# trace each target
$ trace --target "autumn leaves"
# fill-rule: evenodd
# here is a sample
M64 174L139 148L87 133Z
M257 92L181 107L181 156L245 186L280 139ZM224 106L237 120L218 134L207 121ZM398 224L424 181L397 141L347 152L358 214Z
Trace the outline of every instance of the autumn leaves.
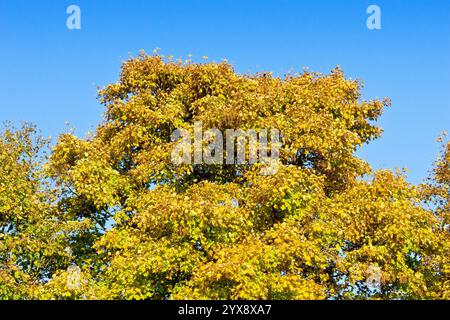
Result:
M448 298L450 293L450 240L448 230L449 150L446 144L429 183L419 186L409 185L403 176L386 170L373 172L367 163L355 155L356 147L379 137L382 130L374 124L389 100L361 101L359 82L346 79L342 71L336 68L328 75L312 73L292 74L283 79L266 75L238 75L228 63L191 63L142 54L125 62L118 82L109 85L98 93L106 109L105 120L88 140L69 134L61 135L49 158L38 161L42 144L33 139L33 130L7 131L1 136L0 171L0 296L4 298L116 299L365 299ZM227 146L227 129L240 130L248 140L256 128L277 128L282 135L281 143L271 145L277 138L268 138L267 157L276 155L277 169L268 176L261 171L264 163L245 161L262 151L240 146L232 139L234 160L228 163L226 149L222 154L219 146ZM194 130L198 123L216 130L207 134L208 130ZM181 142L172 135L178 129ZM180 158L174 163L174 149ZM218 133L225 134L222 144Z

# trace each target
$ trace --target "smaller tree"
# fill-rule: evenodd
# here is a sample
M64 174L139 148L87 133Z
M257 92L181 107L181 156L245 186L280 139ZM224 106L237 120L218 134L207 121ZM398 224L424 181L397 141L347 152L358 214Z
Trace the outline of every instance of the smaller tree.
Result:
M7 124L0 136L0 299L29 299L37 296L42 284L48 281L56 271L67 268L75 258L72 253L72 249L76 244L76 236L88 227L89 223L74 218L61 211L57 204L60 195L58 191L46 177L43 170L42 165L46 160L45 152L48 146L48 140L43 138L36 130L34 126L26 125L17 130Z
M441 255L437 256L434 262L438 272L435 283L437 297L444 299L450 299L450 212L450 142L445 142L445 134L437 140L442 143L441 152L438 157L431 175L426 184L422 186L423 197L426 203L436 216L439 222L436 232L440 233L442 240Z

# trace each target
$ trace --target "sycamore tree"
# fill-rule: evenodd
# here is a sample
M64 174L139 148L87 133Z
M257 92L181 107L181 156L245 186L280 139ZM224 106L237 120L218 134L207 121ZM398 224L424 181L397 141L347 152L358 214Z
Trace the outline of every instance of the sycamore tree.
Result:
M99 91L99 99L106 109L103 121L89 138L81 139L70 133L62 134L49 156L40 160L43 142L33 140L33 130L5 131L1 139L0 184L0 298L33 299L442 299L450 298L449 171L449 144L437 162L435 171L427 184L416 186L409 184L402 172L375 171L355 154L356 149L382 135L376 122L390 102L386 99L366 101L361 98L361 82L347 79L339 68L326 75L306 71L280 78L268 73L240 75L227 63L197 63L141 54L124 62L119 80ZM179 128L194 134L198 122L205 128L214 128L219 131L275 128L281 132L276 171L264 175L263 163L173 163L173 151L179 142L173 139L173 132Z

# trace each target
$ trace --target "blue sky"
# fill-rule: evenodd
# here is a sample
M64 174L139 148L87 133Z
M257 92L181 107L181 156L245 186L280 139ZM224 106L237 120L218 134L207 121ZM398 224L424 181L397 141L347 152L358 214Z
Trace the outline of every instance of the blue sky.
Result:
M369 1L359 0L225 1L75 0L70 1L60 0L0 0L0 96L0 120L10 120L16 123L27 121L37 124L45 135L56 136L67 128L65 123L69 122L81 137L101 120L103 109L96 100L96 87L105 85L117 79L121 61L143 49L150 53L157 47L162 48L161 53L186 58L189 53L198 60L205 55L216 61L226 58L235 65L237 72L271 71L281 75L292 69L300 70L305 66L314 71L327 72L337 65L341 66L349 77L361 79L365 83L364 98L387 97L393 100L393 107L387 110L379 124L386 130L382 138L364 147L359 154L376 168L408 167L410 181L416 183L425 178L439 149L435 139L444 130L450 131L450 0L375 0ZM382 13L382 30L368 30L366 26L366 8L371 4L379 5ZM81 8L81 30L67 30L66 25L66 8L73 3Z

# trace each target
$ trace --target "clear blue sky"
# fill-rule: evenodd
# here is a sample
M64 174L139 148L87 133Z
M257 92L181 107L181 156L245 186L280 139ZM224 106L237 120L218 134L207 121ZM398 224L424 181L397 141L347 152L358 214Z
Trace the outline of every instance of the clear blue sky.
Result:
M359 154L377 168L408 167L410 182L420 182L427 174L439 148L434 139L444 130L450 131L450 0L375 0L369 1L359 0L225 1L210 1L64 0L0 0L0 96L0 120L30 121L38 125L46 135L55 136L66 128L65 122L70 122L80 136L93 129L101 119L102 107L96 102L96 86L102 86L117 79L121 61L143 49L150 53L156 46L162 49L161 53L187 58L188 53L198 60L205 54L212 60L227 59L234 64L238 72L271 71L281 75L293 68L298 70L308 66L312 71L327 72L337 65L341 66L349 77L362 79L365 83L364 96L370 98L387 96L393 100L393 107L387 111L380 122L385 131L381 139L363 148ZM366 8L371 4L377 4L382 10L382 30L367 30L366 25ZM66 25L66 9L71 3L81 7L82 21L81 30L67 30Z

